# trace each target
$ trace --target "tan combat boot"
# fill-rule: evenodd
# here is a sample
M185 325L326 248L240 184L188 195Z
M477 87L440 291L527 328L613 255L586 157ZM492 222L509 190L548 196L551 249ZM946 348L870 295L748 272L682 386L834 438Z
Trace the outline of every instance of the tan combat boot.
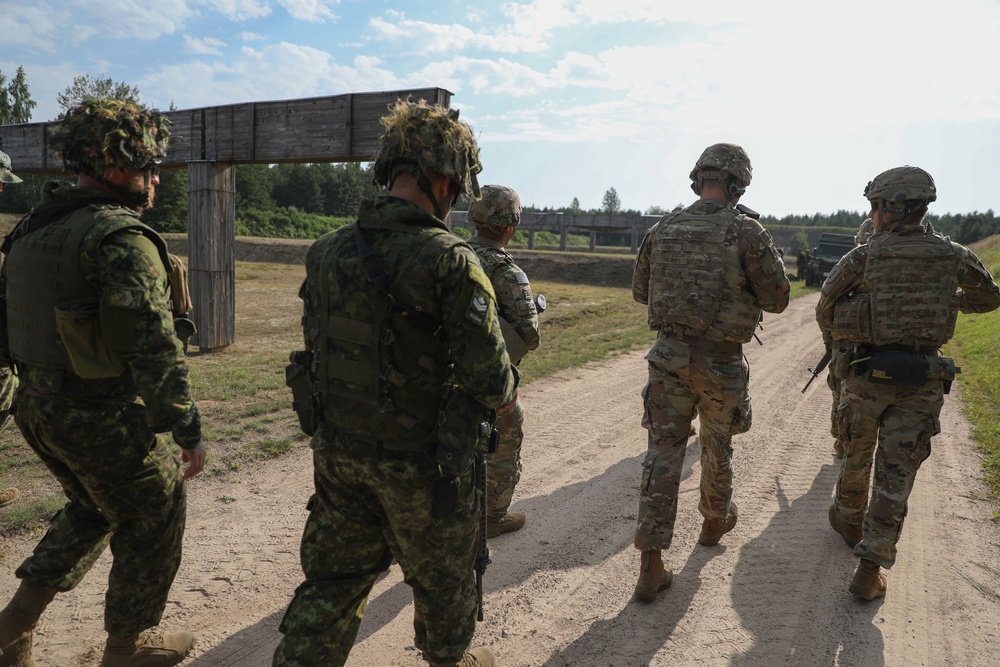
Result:
M886 576L880 572L880 565L868 559L861 559L848 590L853 594L866 600L871 600L885 596L887 585Z
M738 510L735 502L731 502L729 512L725 520L714 520L704 519L702 529L698 541L702 546L713 546L717 545L723 535L731 531L736 525L738 518Z
M487 522L487 537L492 538L504 533L513 532L520 529L524 526L526 518L524 513L518 512L510 512L499 518L488 517Z
M0 665L7 667L36 667L31 656L33 630L42 613L56 594L56 590L36 586L22 581L11 601L0 613Z
M456 663L429 663L431 667L498 667L499 663L494 653L489 648L483 647L468 651L465 655L462 660Z
M163 634L147 630L132 638L119 639L109 635L100 667L169 667L180 662L193 647L194 637L188 632L167 633Z
M828 513L829 521L832 528L841 536L845 543L853 549L863 538L863 527L860 525L856 525L848 523L843 519L837 511L835 504L831 504Z
M658 593L671 585L673 577L672 571L664 568L661 555L661 550L642 550L641 555L640 573L635 590L635 595L637 599L648 602L654 601Z
M9 504L18 498L20 494L17 488L8 488L4 489L0 489L0 507L2 507Z

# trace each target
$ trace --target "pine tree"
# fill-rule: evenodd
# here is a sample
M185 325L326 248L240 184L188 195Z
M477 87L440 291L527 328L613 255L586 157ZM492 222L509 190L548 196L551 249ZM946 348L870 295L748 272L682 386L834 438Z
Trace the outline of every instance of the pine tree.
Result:
M9 94L13 101L11 111L11 122L16 123L25 123L30 122L33 109L38 105L31 98L23 66L19 66L15 77L8 88Z

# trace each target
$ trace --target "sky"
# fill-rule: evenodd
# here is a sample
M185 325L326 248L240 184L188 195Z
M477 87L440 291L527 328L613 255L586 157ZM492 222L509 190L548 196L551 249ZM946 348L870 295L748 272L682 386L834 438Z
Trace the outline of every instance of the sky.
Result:
M0 0L0 71L10 78L23 65L36 107L32 121L52 120L60 112L55 98L80 74L108 77L138 86L144 103L166 109L425 87L444 87L478 137L484 169L479 182L512 186L526 205L567 209L575 197L583 208L600 208L606 191L614 187L624 209L672 208L693 201L688 174L704 147L715 142L743 145L753 162L753 182L741 201L762 213L776 216L865 210L864 185L883 170L907 163L924 168L935 178L939 195L930 212L942 214L1000 209L1000 0L841 0L825 3L783 0L519 0L490 2L451 0Z

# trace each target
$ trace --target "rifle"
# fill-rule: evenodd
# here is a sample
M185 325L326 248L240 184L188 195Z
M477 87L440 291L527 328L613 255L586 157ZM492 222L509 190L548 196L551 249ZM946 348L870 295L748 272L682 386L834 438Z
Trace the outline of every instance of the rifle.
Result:
M478 612L477 617L478 621L484 621L483 586L483 577L487 567L491 563L487 541L487 464L486 460L487 450L479 449L476 456L476 483L481 496L481 506L477 552L475 564L476 583L478 600ZM489 444L487 448L491 454L496 450L497 432L493 427L489 437Z
M809 369L812 375L800 393L805 393L812 382L827 366L831 362L832 352L829 346L815 368L816 369Z
M760 313L757 325L762 332L764 330L762 325L763 317L763 313ZM755 331L753 335L754 339L757 341L760 346L763 346L763 343L761 339Z

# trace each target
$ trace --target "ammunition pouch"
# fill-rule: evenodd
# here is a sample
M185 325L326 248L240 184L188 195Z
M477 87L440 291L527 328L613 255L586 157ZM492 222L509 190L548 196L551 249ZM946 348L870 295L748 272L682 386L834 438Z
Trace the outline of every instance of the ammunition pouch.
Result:
M313 371L312 367L314 356L312 352L304 351L291 352L290 361L285 370L286 385L292 390L293 402L292 406L298 418L302 431L309 436L314 436L320 422L321 415L314 392Z
M503 317L499 317L500 328L511 364L518 364L527 354L529 350L517 330Z
M489 444L494 428L495 414L456 386L449 383L444 385L437 427L438 438L434 458L445 477L455 476L467 470L472 463L477 452L485 451Z
M125 371L125 364L117 353L107 347L102 333L100 308L97 299L83 299L59 304L55 310L56 329L70 362L74 374L83 379L104 379L118 377Z
M940 380L950 384L961 370L951 358L939 356L927 356L903 350L882 350L873 351L867 362L867 378L870 383L898 386L919 386L933 380Z
M863 342L872 340L871 309L869 294L863 293L837 302L834 307L833 336L837 339L855 342Z

